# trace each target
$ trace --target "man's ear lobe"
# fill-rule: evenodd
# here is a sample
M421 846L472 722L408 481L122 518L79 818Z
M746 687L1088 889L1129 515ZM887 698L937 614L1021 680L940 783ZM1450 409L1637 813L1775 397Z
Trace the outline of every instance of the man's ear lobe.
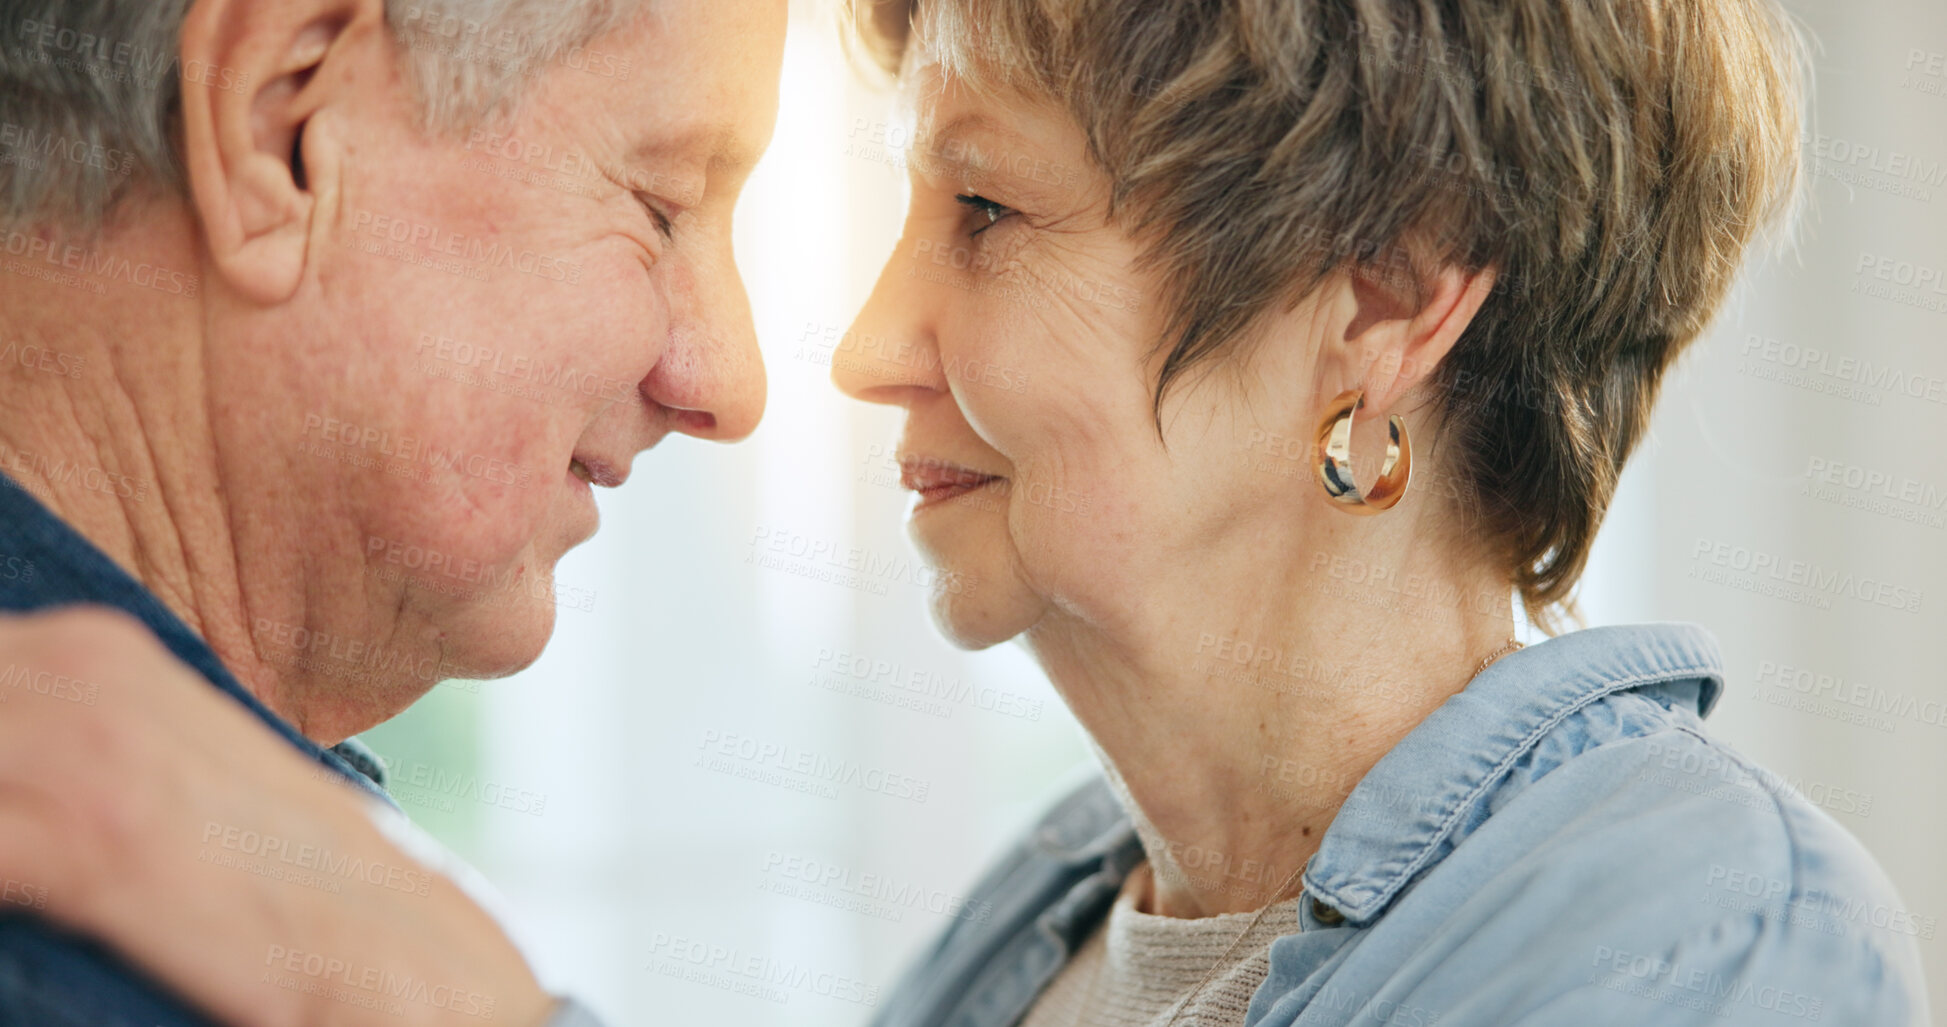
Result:
M302 277L313 230L313 183L301 155L309 119L349 81L337 68L346 64L345 43L383 26L381 0L280 0L274 4L241 0L195 0L180 32L183 147L192 200L200 219L215 272L242 295L267 306L293 296Z

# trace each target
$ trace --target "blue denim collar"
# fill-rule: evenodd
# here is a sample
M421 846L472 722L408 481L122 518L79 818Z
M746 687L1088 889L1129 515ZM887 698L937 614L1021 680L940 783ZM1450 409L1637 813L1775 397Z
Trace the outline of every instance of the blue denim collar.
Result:
M1589 628L1555 637L1501 657L1411 731L1358 783L1328 829L1304 875L1306 891L1356 925L1376 917L1416 877L1445 855L1455 834L1521 758L1564 719L1603 696L1633 690L1667 707L1707 717L1725 686L1715 637L1699 626L1674 622Z
M396 808L385 788L384 768L378 758L354 737L328 750L307 738L241 686L208 645L152 593L4 473L0 476L0 610L25 612L83 603L115 607L142 621L175 656L200 673L210 684L252 712L268 727L300 751Z

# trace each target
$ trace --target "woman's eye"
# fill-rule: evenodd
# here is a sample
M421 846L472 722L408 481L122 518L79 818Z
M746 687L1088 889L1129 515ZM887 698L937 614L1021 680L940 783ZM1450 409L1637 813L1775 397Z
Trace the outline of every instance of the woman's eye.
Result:
M1016 212L1009 207L975 194L961 194L956 196L956 200L971 213L971 218L976 226L970 235L977 236L1007 216Z
M665 240L670 240L673 234L673 220L661 210L647 194L635 193L636 198L648 214L655 227Z

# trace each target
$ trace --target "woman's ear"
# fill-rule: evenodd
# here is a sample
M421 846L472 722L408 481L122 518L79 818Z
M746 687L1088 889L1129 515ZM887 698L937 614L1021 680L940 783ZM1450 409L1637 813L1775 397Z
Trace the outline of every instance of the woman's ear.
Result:
M1347 382L1365 389L1363 417L1385 416L1414 387L1426 379L1448 354L1493 289L1498 274L1492 266L1471 271L1449 264L1428 275L1354 271L1349 274L1355 313L1345 329L1341 359L1346 366Z
M382 40L382 0L280 0L274 4L241 0L196 0L184 21L180 37L184 156L193 206L199 216L216 273L241 294L267 306L291 297L301 279L313 231L314 185L304 167L305 127L318 110L350 90L348 49Z

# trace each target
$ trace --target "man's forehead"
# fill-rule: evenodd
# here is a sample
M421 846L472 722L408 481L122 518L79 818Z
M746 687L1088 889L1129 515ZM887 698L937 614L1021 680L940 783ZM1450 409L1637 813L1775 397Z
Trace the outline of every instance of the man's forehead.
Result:
M781 70L782 7L771 25L760 1L734 17L712 9L710 0L679 4L657 2L634 29L639 65L646 73L614 99L618 114L634 122L643 139L641 148L667 155L675 153L717 171L748 171L767 145L776 115L778 81ZM725 5L731 8L747 6L741 2Z

